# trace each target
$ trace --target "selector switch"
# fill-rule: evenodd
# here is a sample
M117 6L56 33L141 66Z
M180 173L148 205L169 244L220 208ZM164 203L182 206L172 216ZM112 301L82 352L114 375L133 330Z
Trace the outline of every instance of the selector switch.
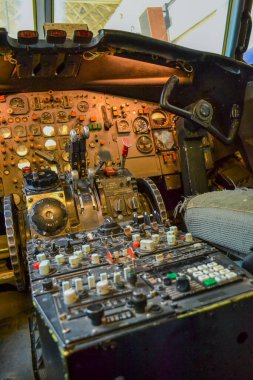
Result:
M145 294L141 292L137 291L134 291L133 293L131 302L136 312L136 313L140 313L140 314L145 312L145 308L147 304L147 298Z
M90 319L93 326L99 326L102 322L102 318L104 314L104 308L103 304L99 303L95 304L93 304L88 306L86 310L86 313L89 319Z
M42 283L43 290L45 291L49 291L53 289L53 282L51 278L46 278L48 279L44 279Z

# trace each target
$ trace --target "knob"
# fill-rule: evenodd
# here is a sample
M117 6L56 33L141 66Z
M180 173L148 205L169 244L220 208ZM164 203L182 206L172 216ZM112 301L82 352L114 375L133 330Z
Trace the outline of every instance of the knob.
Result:
M75 303L78 299L77 295L75 290L71 288L68 289L63 292L64 303L67 305L69 305Z
M156 221L159 225L161 222L161 218L159 213L155 210L154 209L153 216L153 221Z
M145 211L143 216L144 218L144 222L146 225L150 225L151 222L149 214L146 212Z
M46 278L48 279L44 279L42 283L43 290L45 291L49 291L53 289L53 282L51 278Z
M132 271L127 272L127 280L131 286L135 286L136 283L138 278L137 279L137 275L135 271L131 270Z
M92 325L97 326L101 324L102 318L104 314L104 308L103 304L99 303L95 304L93 304L88 306L86 310L86 313L88 317L91 321Z
M147 298L145 294L141 292L136 292L138 291L134 292L133 291L132 300L132 304L137 314L138 313L143 313L145 312L145 308L147 304Z
M40 263L39 267L39 271L40 275L48 275L50 271L50 261L48 260L44 260Z
M176 283L176 289L180 292L186 292L190 290L190 283L189 279L185 276L179 276L178 278L177 276Z

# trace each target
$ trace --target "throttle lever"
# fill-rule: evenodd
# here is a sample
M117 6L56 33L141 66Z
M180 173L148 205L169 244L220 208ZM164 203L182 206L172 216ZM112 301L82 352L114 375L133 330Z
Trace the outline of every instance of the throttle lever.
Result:
M190 120L194 122L206 130L222 142L228 145L232 143L236 135L239 125L239 110L237 110L238 117L232 117L232 123L231 121L230 131L228 136L223 135L211 122L213 115L213 109L212 105L207 100L201 99L193 105L192 112L175 106L170 103L170 98L173 91L179 82L179 78L175 75L170 77L164 86L162 92L160 100L160 106L164 109L168 111L184 118ZM232 115L235 108L240 108L235 103L232 108Z

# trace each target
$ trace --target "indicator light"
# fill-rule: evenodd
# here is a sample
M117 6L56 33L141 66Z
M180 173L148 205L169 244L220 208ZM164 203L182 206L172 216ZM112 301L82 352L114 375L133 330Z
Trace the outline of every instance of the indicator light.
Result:
M28 45L32 45L37 43L39 35L37 31L25 30L21 31L19 31L17 35L18 42L19 44Z
M67 34L66 31L62 30L54 29L49 29L51 30L47 30L47 34L46 39L48 43L55 44L62 44L65 42Z
M91 31L85 30L75 30L74 33L73 37L73 41L74 43L83 44L87 44L92 40L93 34Z

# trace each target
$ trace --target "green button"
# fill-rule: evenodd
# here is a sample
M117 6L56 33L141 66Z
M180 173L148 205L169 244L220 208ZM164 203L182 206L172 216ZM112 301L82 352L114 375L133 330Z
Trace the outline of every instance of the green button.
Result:
M175 280L177 276L177 273L174 272L166 274L166 277L172 279L170 280Z
M214 278L210 278L208 279L204 281L203 280L203 284L205 287L209 287L217 284L217 282Z
M88 126L89 130L92 131L93 129L93 124L91 122Z
M97 130L101 130L102 128L102 127L101 123L98 123L97 126Z

